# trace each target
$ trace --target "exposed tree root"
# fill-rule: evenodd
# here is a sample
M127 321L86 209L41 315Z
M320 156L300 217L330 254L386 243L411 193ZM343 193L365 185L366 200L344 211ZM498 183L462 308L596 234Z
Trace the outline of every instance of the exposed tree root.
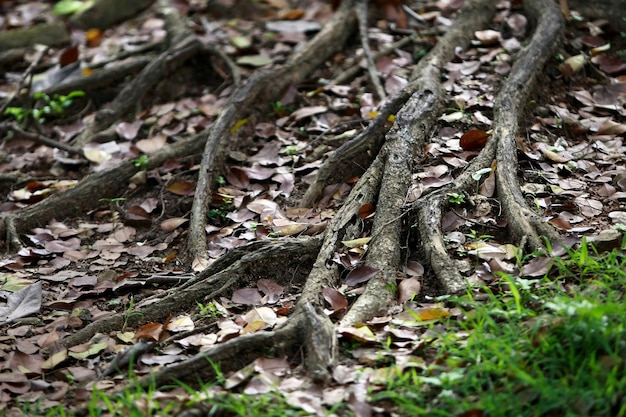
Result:
M302 350L304 363L314 381L328 381L337 353L337 333L334 325L324 312L323 288L339 286L342 269L332 258L343 249L341 242L361 237L367 232L358 212L365 203L377 207L364 264L380 270L368 283L364 292L341 319L339 326L351 326L388 310L395 302L394 285L406 252L400 243L408 237L406 197L411 184L414 165L429 137L445 100L441 84L441 68L454 57L455 47L467 45L475 32L487 24L494 12L495 2L488 0L467 0L455 23L415 69L408 85L389 99L379 115L359 136L337 150L320 171L319 178L303 198L303 206L311 206L318 199L324 187L332 181L356 175L362 176L321 237L259 241L234 250L204 269L195 279L137 307L141 315L118 315L98 321L63 339L62 344L67 347L86 342L97 333L108 333L125 325L134 327L149 321L163 322L168 316L182 311L202 300L223 295L232 288L245 286L269 272L277 281L302 283L303 287L294 312L284 325L272 331L242 336L216 346L183 362L169 366L143 379L142 383L160 386L177 381L192 383L213 378L216 372L211 363L219 363L223 372L242 368L263 353L294 356ZM521 111L528 99L539 72L552 52L563 26L562 16L551 0L529 0L523 3L529 16L537 22L534 36L519 56L496 101L493 137L481 152L450 185L422 196L414 203L422 245L428 262L447 294L466 291L465 281L447 252L441 228L441 221L447 193L468 191L477 184L471 174L496 162L497 191L513 240L531 251L541 248L541 236L555 237L555 232L527 207L518 185L516 143ZM258 72L237 88L208 133L169 146L150 156L147 169L155 169L170 159L204 152L192 210L188 241L189 257L201 265L207 251L205 223L216 177L220 173L230 147L242 133L234 129L242 119L253 118L273 101L291 84L301 80L316 69L335 51L342 47L355 27L354 2L346 1L320 33L279 68ZM129 160L112 169L90 175L71 190L53 196L4 219L0 229L14 247L20 245L18 235L55 216L66 217L76 210L85 211L98 199L118 196L126 190L127 180L140 169ZM122 90L109 109L98 112L94 124L74 142L79 146L110 126L139 103L146 91L192 56L206 50L187 29L180 16L167 10L170 49L146 66L138 78ZM390 114L396 116L394 126L385 134ZM284 259L299 259L299 265L286 264Z
M361 43L367 64L367 68L369 77L377 97L382 100L386 99L386 95L378 74L369 42L368 31L368 2L365 0L359 0L357 3L357 13Z
M497 167L496 183L498 193L514 242L532 251L543 249L540 237L556 238L556 232L528 207L521 193L517 177L518 164L516 139L518 135L518 127L523 115L522 111L527 104L531 90L535 84L542 68L555 49L564 27L564 21L559 9L551 2L532 1L525 4L528 14L538 22L531 41L519 55L505 84L496 101L494 120L494 139L497 143L496 157Z
M100 199L118 197L126 191L129 179L141 169L131 161L126 161L113 168L91 174L78 183L75 187L53 195L4 218L0 225L0 236L4 236L12 248L20 248L19 234L28 232L33 228L45 223L54 218L64 218L93 209ZM189 139L167 146L150 156L146 169L150 170L160 167L167 160L173 158L181 158L196 154L200 152L204 143L201 134Z
M145 300L136 307L138 313L125 318L120 314L94 322L63 339L62 344L67 347L86 342L97 333L107 333L114 330L121 330L124 324L134 328L148 322L163 322L168 316L180 313L195 305L197 301L203 302L204 298L211 299L223 295L230 289L248 286L266 275L286 285L294 284L293 280L308 271L319 249L321 240L317 238L302 238L300 239L283 239L275 241L270 240L254 242L242 248L237 248L206 269L194 279L181 286L171 289L164 295L160 295L155 299ZM284 258L299 258L302 263L293 267L297 269L280 267L284 264Z
M468 1L461 10L455 23L438 42L435 46L420 62L414 70L409 84L390 97L380 113L361 134L338 148L322 166L315 181L309 188L303 198L302 205L306 207L312 206L319 198L325 186L359 175L364 171L378 154L385 140L385 126L390 115L394 115L420 87L426 69L429 77L434 77L429 83L438 83L438 74L435 78L433 71L437 71L454 57L454 49L458 46L467 46L474 32L482 28L493 14L494 5L476 1Z
M419 230L427 261L448 293L463 290L465 284L457 266L447 253L441 228L442 213L449 193L471 192L476 186L476 182L471 174L483 168L490 167L495 157L497 167L496 172L497 193L503 209L513 241L532 251L542 249L540 235L552 239L556 237L556 232L541 220L538 215L528 208L521 194L517 179L517 153L516 138L522 115L520 111L526 104L530 93L542 68L556 46L563 28L563 19L557 7L550 2L537 0L524 3L527 11L537 23L536 29L530 42L519 55L505 84L498 95L495 106L494 133L492 138L481 152L450 185L420 198L416 203L418 218Z
M201 268L207 250L205 226L205 221L216 178L221 169L228 151L237 138L237 133L232 130L237 122L254 116L256 111L267 108L270 103L280 98L280 94L291 84L299 81L316 69L333 53L341 48L352 32L355 21L352 2L345 1L331 20L307 45L290 57L283 67L256 73L240 88L234 93L213 125L206 143L192 209L188 241L189 257Z

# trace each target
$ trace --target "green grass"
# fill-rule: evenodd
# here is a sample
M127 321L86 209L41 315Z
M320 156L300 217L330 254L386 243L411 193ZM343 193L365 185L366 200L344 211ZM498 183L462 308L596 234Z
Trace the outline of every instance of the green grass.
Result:
M487 301L476 301L471 296L456 301L466 312L463 319L450 320L432 348L436 358L426 371L409 369L372 396L375 401L397 408L398 415L425 416L513 416L519 417L544 416L626 416L626 308L623 297L626 286L626 255L618 250L604 254L591 253L584 241L580 248L568 251L568 257L555 259L552 271L541 280L529 281L505 275L492 287L482 289L488 294Z
M543 417L591 416L596 417L626 417L626 308L623 301L626 288L626 252L617 250L601 254L595 252L583 241L582 245L561 258L555 258L550 272L541 279L529 280L503 274L489 286L472 291L468 296L447 301L451 307L460 307L463 313L431 327L422 337L421 347L412 354L424 359L426 365L395 370L387 380L371 384L370 403L399 416L480 417L486 416ZM92 417L121 415L129 417L175 415L185 408L201 406L205 415L250 416L301 416L313 414L289 404L286 394L273 389L264 394L251 395L220 389L227 381L215 364L217 378L198 390L181 384L176 398L152 387L141 389L131 383L123 395L114 397L95 389L88 407L88 415ZM67 416L73 415L62 408L41 411L34 405L23 406L24 415ZM382 344L380 350L387 352L386 361L374 366L394 367L393 347ZM327 411L327 415L350 416L351 412L346 403Z

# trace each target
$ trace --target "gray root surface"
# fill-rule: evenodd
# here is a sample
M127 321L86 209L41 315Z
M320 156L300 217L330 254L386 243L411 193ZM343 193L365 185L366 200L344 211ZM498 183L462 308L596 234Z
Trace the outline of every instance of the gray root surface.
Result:
M517 154L516 137L522 116L521 112L544 65L556 46L563 29L563 19L559 10L552 2L544 0L533 0L524 3L528 14L536 22L536 29L528 45L520 52L508 78L496 99L493 136L482 151L449 186L423 196L415 202L420 234L426 254L427 260L445 291L451 293L465 291L466 285L457 266L446 251L441 225L442 214L449 193L471 192L476 186L476 181L472 178L472 174L484 168L490 167L495 158L496 164L496 179L498 199L501 203L513 240L532 251L543 248L539 236L545 236L551 239L556 238L556 233L528 208L521 193L517 178Z
M336 13L331 21L304 47L292 55L283 67L256 73L244 85L237 89L212 127L206 142L192 208L188 240L189 257L193 260L202 262L206 257L207 248L205 226L205 221L218 173L222 171L225 159L231 144L237 140L237 132L232 133L233 126L239 121L252 116L270 103L280 98L280 94L291 84L300 81L320 66L325 60L342 47L353 31L356 21L351 1L345 1Z
M315 382L328 381L337 355L337 330L325 313L322 293L325 287L338 287L341 283L341 269L332 257L342 248L341 241L361 237L363 225L358 213L363 204L373 204L377 209L365 264L381 269L340 322L340 326L349 326L383 313L395 303L395 294L389 290L402 266L403 254L400 243L408 233L405 218L407 211L406 195L411 184L413 167L429 137L444 99L440 81L442 67L453 58L455 47L467 45L475 32L488 24L495 7L491 0L467 0L455 23L427 56L416 66L408 86L392 97L379 115L363 132L329 159L341 166L368 166L321 237L257 242L234 250L204 270L196 279L138 307L142 315L129 315L127 325L135 327L149 321L163 322L167 316L181 312L201 301L223 295L233 288L248 285L265 274L290 284L296 275L304 285L294 313L287 322L276 330L239 337L214 347L186 361L167 367L143 381L147 384L165 385L177 380L190 383L213 378L215 371L210 362L220 363L223 372L241 368L255 359L269 346L272 354L293 356L303 348L305 365ZM540 236L555 235L526 205L518 186L516 143L521 112L541 69L552 52L563 27L562 16L549 0L529 0L524 3L528 13L537 23L533 37L519 56L496 102L493 138L451 185L420 197L415 203L420 234L426 259L447 293L465 291L466 283L445 249L441 223L447 193L467 191L476 185L471 174L496 162L497 191L513 237L532 250L541 247ZM332 21L304 48L293 55L284 67L268 72L258 72L237 89L208 133L172 145L150 156L148 170L158 167L168 159L204 152L192 214L188 243L192 258L202 258L206 251L205 218L217 174L221 171L230 143L237 140L238 132L231 133L234 125L277 98L287 86L311 73L334 51L342 47L356 23L352 2L344 2ZM0 228L14 244L19 244L18 235L55 216L68 217L75 210L88 211L97 199L119 196L126 188L128 179L140 169L129 160L112 169L90 175L72 189L29 207L4 221ZM96 334L119 330L125 324L122 314L90 324L61 342L67 347L86 342ZM172 43L182 62L199 51L195 40L180 35ZM304 198L307 207L317 200L324 185L334 175L327 171ZM285 268L284 259L300 258L299 270ZM393 129L385 134L387 117L397 113ZM101 126L111 125L110 114L103 114Z

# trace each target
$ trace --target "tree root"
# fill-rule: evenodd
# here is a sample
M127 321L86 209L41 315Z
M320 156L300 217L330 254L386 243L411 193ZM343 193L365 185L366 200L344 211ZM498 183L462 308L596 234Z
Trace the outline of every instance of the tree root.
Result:
M380 78L378 74L369 42L368 31L368 2L365 0L359 0L357 3L357 15L362 48L363 48L364 54L367 64L367 68L369 77L377 97L383 101L386 97L385 91L380 81Z
M91 210L100 199L118 197L126 191L128 184L128 180L142 168L137 166L131 161L126 161L110 169L93 173L82 180L76 186L61 193L54 194L44 200L24 208L18 212L5 217L0 224L0 236L4 236L12 248L17 249L22 248L18 235L28 232L33 228L45 223L54 218L63 218ZM201 134L165 147L151 155L145 168L149 170L158 168L168 159L185 157L199 153L203 145L203 138Z
M306 207L312 206L319 198L324 188L331 183L340 181L359 175L363 172L363 167L367 167L378 154L385 140L385 126L390 116L395 114L419 88L423 71L428 70L433 78L430 82L438 82L438 77L431 71L437 71L454 57L454 48L458 46L464 47L468 45L474 32L485 26L496 8L492 5L477 1L468 1L462 8L455 23L438 42L435 46L420 62L414 70L410 82L390 98L377 116L362 133L336 150L322 166L314 183L310 186L302 200L302 205Z
M302 238L298 239L283 239L276 241L267 240L254 242L242 248L238 248L229 253L205 270L194 279L181 286L171 289L164 295L145 300L136 306L138 314L131 314L126 317L120 314L96 321L63 339L62 344L67 348L87 341L97 333L108 333L115 330L121 330L124 325L136 327L148 322L164 322L169 316L177 314L206 299L213 299L223 295L232 288L240 288L250 285L260 278L266 276L288 285L293 285L293 279L296 275L306 272L281 268L285 258L298 257L301 261L299 267L307 271L318 252L321 242L320 238ZM278 270L283 276L276 276Z
M221 169L229 148L236 139L236 133L233 128L237 122L248 119L257 111L268 107L270 103L279 99L282 92L291 84L299 81L316 69L333 53L341 48L352 32L354 24L354 11L351 2L345 1L337 11L332 19L307 45L290 57L284 67L256 73L240 88L235 91L212 127L204 150L197 187L192 209L189 231L188 246L189 257L201 267L205 261L207 248L205 226L205 221L216 178Z
M215 377L214 363L219 363L223 372L239 369L264 353L293 356L303 350L304 363L314 381L328 381L337 355L338 338L335 326L324 312L323 289L340 286L342 269L333 257L345 249L341 242L369 235L372 239L364 259L365 264L380 271L368 282L365 290L340 321L338 326L351 326L385 312L396 302L393 289L405 252L399 243L409 234L404 218L408 214L406 196L411 185L414 162L423 151L444 102L444 94L440 81L442 67L453 58L456 47L467 45L476 30L483 28L492 17L495 6L491 0L467 0L460 12L456 23L416 67L408 85L388 100L381 112L361 134L337 150L320 171L319 178L303 198L303 206L312 206L330 180L347 176L360 166L367 168L321 237L259 241L234 250L204 269L197 278L154 299L148 299L136 307L140 315L118 315L98 321L63 339L62 344L67 348L87 341L96 334L120 330L125 325L135 327L149 321L160 322L202 300L223 295L231 288L245 286L269 272L274 279L304 284L294 312L285 324L274 330L239 337L218 345L185 361L167 367L141 380L142 384L160 386L178 381L192 384ZM468 191L477 184L471 174L496 162L497 191L513 239L532 251L541 248L540 236L555 237L555 232L527 207L518 185L516 143L521 109L527 101L538 72L550 55L564 24L559 10L548 0L529 0L523 3L530 17L537 21L535 33L518 58L496 101L493 138L450 185L421 196L413 205L418 221L418 230L426 258L446 293L465 292L465 281L447 252L441 227L441 221L447 193ZM150 156L147 169L159 167L168 159L199 153L203 149L202 163L193 204L188 239L189 258L201 262L207 251L205 221L216 177L221 170L230 146L241 135L234 127L267 107L291 84L304 78L318 67L336 50L342 47L355 25L354 2L345 1L324 29L282 67L258 72L237 88L209 132L169 146ZM140 169L129 160L112 169L92 174L68 191L52 196L5 219L0 228L14 246L19 244L18 235L55 216L66 217L76 210L86 211L98 199L118 196L125 190L128 179ZM122 90L109 109L98 113L93 125L74 142L78 146L110 125L137 104L149 88L192 56L203 50L196 38L188 33L179 16L170 13L170 49L145 67L141 75ZM366 203L377 207L371 232L358 213ZM284 259L299 259L298 270L285 268ZM390 131L385 133L387 120L393 113L397 117Z
M517 177L518 168L516 139L522 115L521 111L526 105L532 88L536 83L539 72L554 51L564 27L564 21L559 9L551 2L532 1L525 5L530 16L538 21L535 32L530 42L517 58L505 86L499 94L495 104L494 127L493 139L498 143L496 154L497 168L496 182L498 194L514 241L532 252L545 248L539 236L543 236L553 239L557 237L556 232L528 207L521 193Z
M494 130L493 136L481 152L450 185L424 196L416 201L419 229L427 260L446 292L462 292L466 286L457 266L447 253L440 224L447 194L469 192L476 187L476 181L472 178L472 174L491 165L495 157L497 167L496 172L497 193L502 205L513 241L532 251L543 249L539 235L552 239L556 238L556 231L540 220L538 215L528 208L521 194L517 178L517 153L516 138L519 124L522 116L518 110L525 106L540 70L551 55L563 29L563 19L558 9L550 2L535 0L524 3L528 13L537 23L537 27L528 45L519 55L505 84L498 95L495 105Z

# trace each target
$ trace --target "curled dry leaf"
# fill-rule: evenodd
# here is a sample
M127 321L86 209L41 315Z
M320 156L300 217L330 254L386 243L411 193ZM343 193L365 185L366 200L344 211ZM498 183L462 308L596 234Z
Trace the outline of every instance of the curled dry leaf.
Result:
M563 76L568 77L581 70L584 66L586 62L586 58L584 54L580 54L568 58L564 62L559 65L559 70Z
M323 287L323 295L324 299L328 302L331 307L331 313L334 314L340 313L346 310L348 306L348 301L345 295L333 288L327 287Z
M174 230L180 226L188 221L188 219L182 218L171 218L163 221L160 226L162 230L169 232L173 231Z
M360 248L366 245L371 239L371 237L363 237L365 238L360 238L351 240L343 241L342 242L345 246L352 249L356 248Z

